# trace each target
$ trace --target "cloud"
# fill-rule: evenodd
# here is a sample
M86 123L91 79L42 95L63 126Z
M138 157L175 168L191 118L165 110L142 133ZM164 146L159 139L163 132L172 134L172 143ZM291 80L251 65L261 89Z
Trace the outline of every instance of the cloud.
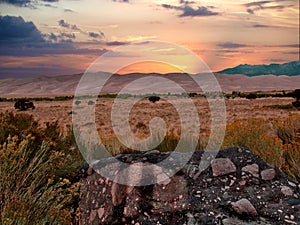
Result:
M254 14L254 10L250 9L247 9L247 12L250 14Z
M58 21L59 26L73 30L77 30L80 31L80 30L76 25L72 25L68 23L62 19Z
M254 24L253 27L258 28L266 28L270 27L270 26L262 24Z
M188 5L189 4L193 4L197 2L193 1L188 1L180 0L179 3L182 4L187 4Z
M278 46L275 45L274 47L282 47L295 48L299 48L300 50L300 44L289 44L285 45L276 45Z
M31 0L0 0L0 3L5 3L10 4L21 7L24 6L29 6L29 5L31 2Z
M189 17L200 16L209 16L218 15L219 13L208 10L209 9L203 6L197 8L199 9L196 9L196 10L189 6L185 6L183 9L183 14L180 15L180 17L187 17L191 16Z
M4 3L14 5L20 7L28 7L35 8L34 5L37 4L38 1L34 0L0 0L0 3ZM57 0L41 0L41 1L50 3L57 2L59 1Z
M128 3L129 3L129 0L113 0L111 1L115 2Z
M59 35L62 37L65 37L71 39L75 39L76 37L74 33L67 33L63 32Z
M242 44L229 42L223 42L225 43L221 43L217 44L218 47L230 49L241 48L245 47L249 47L249 45Z
M59 7L46 3L48 4L44 4L43 6L51 8L57 8Z
M52 33L48 34L43 34L43 37L48 40L52 42L64 42L69 41L69 42L76 38L75 34L74 33L70 33L62 32L60 34L56 34Z
M31 43L42 43L45 41L44 40L41 34L36 27L32 22L25 22L23 18L22 17L6 16L0 16L0 43L2 44L6 42L13 43L24 43L22 44Z
M65 8L67 9L63 9L65 10L63 11L69 13L67 12L72 13L75 12L71 9Z
M42 34L36 27L32 22L26 22L22 17L8 16L0 16L0 55L5 56L36 56L56 54L86 54L99 55L106 51L105 49L81 49L76 47L72 41L75 38L75 34L63 32L56 34L51 33L49 34Z
M117 46L126 45L130 43L128 42L122 42L118 41L115 41L111 42L107 42L106 45L109 46Z
M246 10L249 14L253 14L256 12L254 11L263 10L282 10L285 8L292 7L295 5L291 4L286 4L286 2L290 2L291 1L281 0L266 0L262 1L257 1L251 2L244 4L243 5L248 9ZM283 2L282 4L278 4L279 2ZM276 4L278 5L273 5Z
M189 5L194 3L195 2L180 1L181 4L184 4L180 6L176 6L168 4L162 4L161 6L167 9L172 9L183 12L178 16L180 17L199 17L210 16L219 15L219 13L215 12L209 10L209 7L199 6L198 6L196 10Z
M93 32L90 32L88 33L89 37L96 38L100 38L105 37L104 33L102 32L99 33L101 34Z

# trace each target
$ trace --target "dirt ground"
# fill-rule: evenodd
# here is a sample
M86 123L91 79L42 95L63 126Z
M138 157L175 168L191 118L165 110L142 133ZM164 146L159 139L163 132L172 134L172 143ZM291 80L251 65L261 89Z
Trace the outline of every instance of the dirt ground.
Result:
M258 118L269 120L276 119L282 119L287 117L291 114L300 114L300 111L295 108L283 109L274 108L269 106L276 105L288 105L295 99L291 98L263 98L250 100L246 99L236 98L225 100L226 108L226 113L227 123L233 122L237 119ZM137 102L129 113L129 120L131 131L137 136L147 136L150 134L149 127L149 121L154 117L160 117L165 121L168 133L180 134L180 129L181 123L180 117L173 105L166 100L161 100L155 103L149 102L147 98ZM76 113L76 119L80 118L80 124L87 128L90 126L81 110L86 108L89 105L87 100L82 100L78 105L76 110L72 109L73 101L40 101L34 102L36 109L23 112L19 112L14 109L14 103L10 102L0 102L0 112L11 111L18 113L27 113L32 114L34 118L42 124L57 121L64 131L66 127L72 125L72 113ZM111 126L111 109L115 99L109 98L98 98L96 105L96 127L101 137L109 138L113 136L115 125ZM209 134L211 121L210 115L211 115L206 99L198 97L199 98L192 98L198 112L200 124L200 134ZM120 109L125 108L133 99L120 99ZM180 102L180 107L184 108L183 113L183 117L189 117L189 107L186 107L184 102ZM192 126L196 122L194 118L189 118L187 127ZM119 110L120 115L123 115L123 112ZM123 116L119 117L121 121ZM177 102L183 100L178 99Z

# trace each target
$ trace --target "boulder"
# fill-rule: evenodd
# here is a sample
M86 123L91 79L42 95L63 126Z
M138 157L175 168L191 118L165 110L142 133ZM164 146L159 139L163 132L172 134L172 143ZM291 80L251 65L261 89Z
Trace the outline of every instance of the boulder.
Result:
M177 224L181 225L210 224L300 224L300 197L299 184L291 179L276 167L268 164L248 149L243 147L234 147L216 152L195 151L187 162L174 174L165 179L158 179L169 174L169 168L176 168L187 153L173 154L154 151L143 154L127 154L117 156L116 159L129 165L149 165L154 164L158 166L153 173L157 179L148 185L138 185L134 186L120 183L119 180L142 180L146 179L153 180L149 171L142 169L135 169L124 172L124 168L113 165L111 158L94 161L93 168L85 166L81 172L81 189L79 207L81 214L81 224L120 224L161 225ZM110 168L112 174L116 174L115 179L109 179L100 175L100 170ZM163 165L159 163L163 160L169 162ZM207 167L200 166L204 163Z

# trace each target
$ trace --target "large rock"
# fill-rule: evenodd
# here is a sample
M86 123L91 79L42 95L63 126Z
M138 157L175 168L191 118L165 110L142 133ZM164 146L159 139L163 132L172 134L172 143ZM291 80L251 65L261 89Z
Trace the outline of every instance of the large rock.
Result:
M138 225L176 224L181 225L220 224L300 224L300 199L299 184L291 180L277 168L269 165L247 148L236 147L219 151L216 157L212 151L208 155L201 151L195 151L189 161L175 175L161 181L145 186L131 186L120 184L119 180L127 180L149 179L150 173L139 169L125 173L120 167L110 166L111 159L95 161L92 174L90 168L84 167L81 181L82 185L79 207L81 212L81 224L134 224ZM116 158L131 165L146 165L155 164L167 159L170 166L174 165L184 158L185 153L177 154L153 152L142 154L121 155ZM116 168L109 171L117 177L112 181L100 175L96 172L104 168ZM157 166L154 173L156 177L167 173L165 168ZM204 170L200 165L208 165Z

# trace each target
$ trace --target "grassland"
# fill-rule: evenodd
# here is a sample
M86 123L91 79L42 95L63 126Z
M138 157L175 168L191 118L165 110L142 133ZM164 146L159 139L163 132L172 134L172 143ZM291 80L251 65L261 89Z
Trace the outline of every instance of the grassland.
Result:
M73 135L71 126L72 120L72 100L56 101L34 101L36 109L18 113L13 107L13 102L0 102L0 191L1 195L0 204L1 219L0 224L77 224L80 213L77 209L77 205L79 197L79 187L77 171L83 160L77 148ZM291 106L293 98L269 98L256 99L236 98L226 100L227 129L222 147L228 147L236 145L247 146L269 163L277 166L294 179L300 181L300 167L298 161L300 157L300 111ZM150 135L148 123L155 116L163 118L167 125L167 135L162 143L156 148L162 151L169 151L175 148L181 133L179 116L173 106L165 100L153 103L144 98L136 103L129 115L130 127L135 136L143 139ZM114 133L110 120L113 98L99 98L96 103L96 122L99 135L113 155L131 151L118 142ZM210 111L206 99L201 97L194 97L193 101L197 109L200 121L199 149L204 148L210 133ZM86 124L84 119L80 122L83 129L90 129L91 124ZM83 99L79 105L83 107L89 103ZM128 104L129 99L123 99L121 104ZM194 121L190 121L191 127Z

